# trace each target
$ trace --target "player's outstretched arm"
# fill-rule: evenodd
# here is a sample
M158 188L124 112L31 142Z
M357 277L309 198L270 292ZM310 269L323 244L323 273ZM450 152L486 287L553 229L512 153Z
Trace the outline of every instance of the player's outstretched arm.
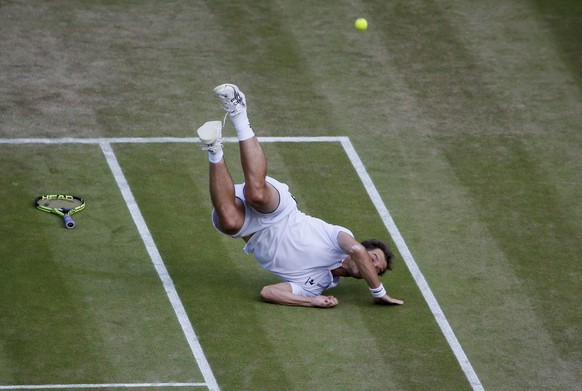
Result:
M285 283L280 283L263 287L260 294L262 299L267 302L276 304L292 306L316 307L325 308L330 308L335 306L338 304L338 300L333 296L317 296L313 298L306 297L294 294L289 283L283 282Z
M380 304L395 304L399 305L404 304L404 301L390 297L385 290L374 267L373 262L367 250L350 235L344 232L341 232L338 237L338 243L343 250L347 253L356 264L360 273L360 276L367 282L371 292L373 292L374 302ZM375 292L376 292L383 296L376 297Z

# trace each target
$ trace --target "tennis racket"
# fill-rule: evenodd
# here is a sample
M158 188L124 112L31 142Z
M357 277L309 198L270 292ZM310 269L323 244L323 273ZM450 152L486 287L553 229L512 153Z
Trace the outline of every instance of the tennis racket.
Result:
M60 195L43 195L36 198L35 203L36 208L42 211L58 215L64 218L64 223L66 228L71 229L77 226L71 215L85 209L85 202L82 198L75 196L58 194Z

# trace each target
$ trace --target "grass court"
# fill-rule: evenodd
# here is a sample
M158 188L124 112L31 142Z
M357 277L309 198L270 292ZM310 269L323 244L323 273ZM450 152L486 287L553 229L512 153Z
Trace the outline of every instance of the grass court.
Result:
M580 254L582 250L582 3L572 0L412 1L148 1L13 1L0 1L0 140L1 198L5 201L0 228L0 390L40 389L247 390L577 390L582 382L582 303ZM222 119L223 112L211 88L226 81L239 85L247 97L250 118L267 156L270 175L289 184L303 211L351 229L359 240L374 236L387 240L397 254L395 270L381 278L389 293L407 303L399 307L374 306L364 282L345 280L332 291L340 305L329 310L275 306L259 301L260 287L278 281L242 252L243 243L217 234L211 226L206 154L197 148L194 130L207 120ZM34 198L45 193L70 193L84 197L88 207L75 216L77 228L65 230L59 217L34 210ZM241 181L237 145L229 138L224 154L235 180ZM370 26L363 32L353 28L357 17L366 17ZM235 136L229 124L225 136Z

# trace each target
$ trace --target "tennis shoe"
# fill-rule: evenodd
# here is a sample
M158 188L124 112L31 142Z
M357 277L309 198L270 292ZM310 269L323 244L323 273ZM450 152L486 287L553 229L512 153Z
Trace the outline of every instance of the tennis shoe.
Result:
M197 133L202 145L202 149L208 151L215 153L222 148L222 121L208 121L204 124L198 128Z
M214 92L221 101L223 105L225 111L231 116L236 115L247 109L245 95L241 92L237 86L233 84L223 84L218 86L213 89Z

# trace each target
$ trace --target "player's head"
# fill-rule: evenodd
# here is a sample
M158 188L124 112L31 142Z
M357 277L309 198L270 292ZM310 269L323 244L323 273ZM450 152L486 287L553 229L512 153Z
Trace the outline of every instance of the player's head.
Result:
M393 270L393 263L394 255L385 243L377 239L373 238L373 239L366 240L361 243L367 251L371 251L375 249L380 249L383 253L385 257L387 268L378 273L378 275L383 275L386 270Z

